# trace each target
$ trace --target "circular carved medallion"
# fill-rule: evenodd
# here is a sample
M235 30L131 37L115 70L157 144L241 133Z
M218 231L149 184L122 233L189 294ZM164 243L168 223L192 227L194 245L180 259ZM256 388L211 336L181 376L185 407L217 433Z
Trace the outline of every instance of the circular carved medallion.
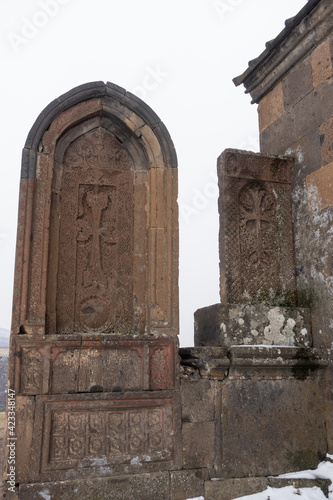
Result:
M109 305L106 301L99 297L90 297L82 302L79 307L79 315L81 324L88 329L94 330L98 330L102 328L108 321L110 312Z

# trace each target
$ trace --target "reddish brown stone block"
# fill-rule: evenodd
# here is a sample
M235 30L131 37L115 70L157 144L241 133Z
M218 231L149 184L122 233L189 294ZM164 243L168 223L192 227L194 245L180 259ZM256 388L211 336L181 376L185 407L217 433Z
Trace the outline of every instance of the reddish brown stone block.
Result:
M270 93L265 96L260 102L258 109L259 117L259 128L261 132L268 126L273 122L279 118L284 112L284 107L283 86L281 82L272 89Z
M16 356L15 372L16 390L17 394L35 395L40 394L59 394L93 392L118 392L152 390L168 390L173 389L177 386L175 369L177 344L175 340L153 341L134 340L118 341L113 337L93 336L82 339L70 336L60 337L48 336L44 341L38 337L18 336L14 344Z
M309 213L317 213L326 208L333 206L333 161L318 170L310 174L306 177L307 193L308 209Z
M301 470L316 467L320 459L324 457L327 451L327 446L325 432L325 403L320 383L316 380L293 379L295 380L228 380L223 386L222 397L221 443L222 461L219 477L234 477L236 469L238 477L259 476L270 475L272 470L277 475L289 471ZM295 415L301 415L301 424L295 425ZM298 372L296 367L294 372L296 377Z
M313 84L314 88L315 88L326 80L332 76L332 58L330 48L330 43L328 39L312 51L311 56L311 63L313 80Z
M183 423L182 429L183 441L183 459L184 467L188 469L192 469L206 467L211 467L214 465L215 455L215 449L214 445L215 441L215 426L213 421L209 422L197 423Z

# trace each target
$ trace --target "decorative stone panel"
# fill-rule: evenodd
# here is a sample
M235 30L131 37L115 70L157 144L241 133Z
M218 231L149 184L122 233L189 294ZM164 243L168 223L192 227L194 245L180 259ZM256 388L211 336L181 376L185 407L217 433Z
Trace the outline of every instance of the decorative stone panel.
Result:
M220 234L219 238L220 260L220 294L222 303L239 304L260 302L277 305L295 305L296 295L292 223L291 214L291 175L292 159L276 157L233 150L226 150L218 159Z

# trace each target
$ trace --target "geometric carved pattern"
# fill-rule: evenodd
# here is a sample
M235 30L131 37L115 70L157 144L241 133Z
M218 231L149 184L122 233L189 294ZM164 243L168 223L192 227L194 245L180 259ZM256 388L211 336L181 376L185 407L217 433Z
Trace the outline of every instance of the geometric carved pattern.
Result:
M155 401L150 399L146 404L143 400L110 401L106 402L81 401L68 403L62 402L46 403L47 424L44 433L44 445L43 470L67 469L77 465L89 467L102 464L97 459L104 460L104 465L115 464L134 464L139 461L148 462L158 462L169 461L173 459L173 405L169 399Z
M295 279L291 208L291 189L290 178L291 160L230 150L220 156L218 169L220 193L219 202L220 226L220 264L221 302L233 304L269 300L270 296L279 297L287 294L290 298L295 292Z
M65 153L61 183L61 199L59 237L59 252L56 307L57 312L56 327L58 333L87 332L103 332L130 333L133 328L133 309L132 286L133 262L133 175L131 171L131 161L125 151L111 133L100 127L95 130L80 137L72 142Z

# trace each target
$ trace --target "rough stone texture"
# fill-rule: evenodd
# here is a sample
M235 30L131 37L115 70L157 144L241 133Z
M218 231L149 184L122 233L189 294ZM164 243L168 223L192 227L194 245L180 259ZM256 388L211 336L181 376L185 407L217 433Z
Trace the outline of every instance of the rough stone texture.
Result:
M215 417L215 404L216 388L214 382L205 379L196 381L186 380L181 380L181 396L182 418L182 422L200 422L213 421Z
M214 464L215 454L215 426L214 421L210 422L190 423L185 422L182 426L183 440L183 454L184 468L191 469L206 467L210 467Z
M315 88L322 83L332 76L332 57L330 49L330 42L327 38L327 40L314 49L311 55L311 62L313 81L313 87Z
M128 499L163 500L170 500L169 493L169 473L154 474L144 474L132 476L123 476L111 478L101 478L89 480L64 481L51 483L28 484L20 486L20 498L27 500L35 500L39 498L47 498L50 500L57 500L61 498L63 500L121 500Z
M321 153L321 158L323 166L333 161L333 143L332 139L333 118L331 118L324 122L319 128L320 137Z
M214 376L211 366L216 363L218 348L201 347L180 349L181 365L184 370L181 374L181 387L186 389L200 382L200 373L211 380L215 380L215 445L210 443L211 449L215 452L213 465L210 461L212 457L207 449L207 429L203 424L183 422L183 440L185 467L203 466L199 456L200 446L209 466L210 477L240 477L276 474L288 471L312 468L325 456L327 448L325 431L326 411L325 373L329 362L327 350L308 349L296 347L254 346L240 346L232 346L225 354L225 349L220 348L221 364L225 358L229 360L229 366L225 368L225 377ZM196 418L198 414L193 411L192 415ZM185 391L182 396L183 402L186 396ZM195 400L195 390L191 394Z
M306 60L300 62L296 68L291 69L287 76L282 83L283 87L283 91L285 110L293 106L306 95L311 92L313 87L311 65L309 59L304 59ZM263 98L259 105L259 109L265 110L266 105ZM300 67L302 72L302 79L299 78ZM262 132L263 129L259 122L259 127Z
M261 305L245 305L217 304L200 309L195 312L195 333L194 337L196 346L212 345L226 347L245 344L287 345L292 346L308 346L312 345L311 332L311 316L309 310L305 309L278 307L272 307Z
M333 161L306 177L308 205L308 210L311 214L319 212L329 207L333 206Z
M170 475L170 500L185 500L185 499L198 497L204 495L204 481L208 479L208 472L204 469L198 469L198 470L171 472Z
M241 380L246 379L259 380L278 380L282 379L291 380L295 379L304 381L316 379L320 385L322 390L325 386L324 379L325 371L321 369L326 369L329 364L327 350L323 349L318 349L266 346L233 346L229 349L228 356L230 359L230 366L228 376L229 380L236 379Z
M236 470L238 477L269 475L273 469L277 475L286 471L299 470L316 467L319 461L325 457L327 450L325 427L325 401L317 380L279 380L230 380L223 383L222 396L222 433L221 448L222 456L219 476L226 477L233 477Z
M218 380L222 380L227 377L230 365L230 360L228 357L228 351L226 348L216 347L204 347L200 347L182 348L178 351L181 358L181 368L182 370L181 375L183 380L199 381L201 377L205 379L208 378Z
M225 150L218 159L219 203L220 227L219 240L220 262L220 294L222 303L238 304L249 303L262 303L295 306L295 278L293 240L291 213L291 190L290 181L293 159L281 158L233 150Z
M332 94L333 84L332 65L333 43L333 3L329 0L321 0L312 4L308 1L309 11L301 13L288 32L288 27L273 43L274 49L270 50L271 42L265 54L259 57L256 64L251 65L238 83L243 83L250 93L254 101L259 103L262 114L271 94L274 98L282 83L284 94L285 110L282 116L264 129L260 126L260 147L263 152L274 155L279 154L287 154L295 157L292 179L292 196L295 248L295 257L298 297L302 304L312 309L312 330L314 346L330 348L333 340L332 330L333 320L333 289L332 285L333 267L332 259L333 251L333 200L329 186L332 182L332 129L333 103ZM333 452L333 410L331 396L327 408L327 436L330 452ZM331 391L333 384L332 360L330 372L327 376L327 384ZM298 97L289 99L289 89L293 88ZM311 68L311 83L309 77L309 68Z
M23 153L9 374L10 388L16 390L16 476L20 498L34 498L45 493L41 482L58 482L50 486L53 498L106 498L108 482L94 482L74 492L72 484L59 481L129 474L129 479L108 484L116 489L113 498L132 498L134 490L139 498L169 498L169 474L137 478L132 474L179 469L182 465L181 420L178 360L178 226L176 157L169 134L154 112L140 100L115 85L97 82L74 89L50 104L37 120L30 133ZM159 493L156 478L162 478L163 482Z
M316 487L321 489L326 497L328 498L329 490L329 486L331 485L331 481L329 479L315 478L317 479L295 478L289 478L267 477L268 485L274 488L281 488L287 486L292 486L296 489L303 488L311 488Z
M258 110L259 117L260 129L263 130L269 125L277 119L284 113L284 109L283 88L281 84L280 84L275 87L274 92L272 92L267 96L263 99L262 104L259 105Z

